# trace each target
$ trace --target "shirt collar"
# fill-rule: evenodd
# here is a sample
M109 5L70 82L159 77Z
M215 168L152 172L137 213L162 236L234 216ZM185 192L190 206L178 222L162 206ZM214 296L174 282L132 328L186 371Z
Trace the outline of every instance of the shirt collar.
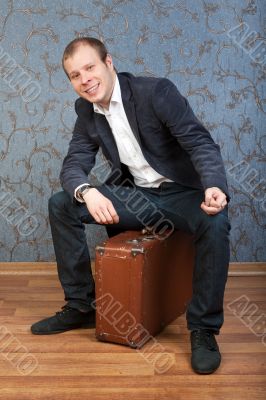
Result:
M94 112L102 114L109 114L112 110L112 108L116 102L122 104L121 90L119 82L117 75L116 74L115 82L111 98L110 102L109 111L108 111L98 104L97 103L93 103Z

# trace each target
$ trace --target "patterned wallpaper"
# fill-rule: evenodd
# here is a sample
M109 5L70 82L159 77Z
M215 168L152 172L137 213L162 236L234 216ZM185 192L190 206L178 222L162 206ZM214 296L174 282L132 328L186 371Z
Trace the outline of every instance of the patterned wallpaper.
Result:
M60 66L62 52L67 43L79 35L89 35L97 37L105 41L119 71L129 71L138 75L164 76L175 82L179 89L189 100L195 112L207 127L221 147L232 195L230 210L232 229L231 241L232 261L265 261L265 217L266 211L265 186L265 101L263 87L265 76L265 0L145 0L0 0L0 88L1 104L0 137L0 261L39 261L54 260L54 256L47 212L47 201L51 194L61 189L58 177L62 161L67 149L75 119L73 105L76 97ZM87 231L89 246L93 250L95 243L106 236L104 227L90 227Z

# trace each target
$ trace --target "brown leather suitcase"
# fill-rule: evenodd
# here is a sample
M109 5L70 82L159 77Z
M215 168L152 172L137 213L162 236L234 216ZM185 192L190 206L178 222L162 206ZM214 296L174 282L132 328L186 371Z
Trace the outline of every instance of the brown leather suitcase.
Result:
M193 237L181 231L176 231L163 240L150 234L146 234L136 231L126 231L111 238L96 248L95 276L96 292L96 336L99 340L128 345L134 348L139 348L158 333L168 324L179 316L183 314L192 295L192 277L194 261L194 250Z

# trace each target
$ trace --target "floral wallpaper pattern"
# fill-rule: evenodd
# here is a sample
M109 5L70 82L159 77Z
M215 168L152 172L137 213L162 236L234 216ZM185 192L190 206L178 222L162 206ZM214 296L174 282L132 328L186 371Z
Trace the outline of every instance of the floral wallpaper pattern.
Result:
M266 212L265 189L265 122L266 102L264 94L265 70L265 0L83 0L0 0L0 94L1 98L0 143L0 261L38 261L55 260L48 221L47 202L52 193L60 190L59 173L63 158L66 153L75 119L73 105L76 97L61 68L61 57L66 44L75 37L87 35L94 36L104 40L119 71L128 71L138 75L164 76L172 80L188 99L197 115L211 132L214 138L220 145L227 172L232 198L230 206L230 214L232 226L231 241L231 261L265 261L265 218ZM96 226L87 228L88 242L92 252L96 242L106 237L105 228ZM98 162L103 158L99 153Z

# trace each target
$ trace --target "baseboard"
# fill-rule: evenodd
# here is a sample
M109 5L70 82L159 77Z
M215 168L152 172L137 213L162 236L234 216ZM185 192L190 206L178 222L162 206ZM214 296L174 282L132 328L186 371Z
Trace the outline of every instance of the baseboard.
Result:
M0 262L0 275L28 275L32 274L45 275L52 275L57 274L56 263L54 262ZM266 276L266 262L234 262L229 264L229 276ZM94 262L92 262L92 268L94 271Z
M229 266L229 276L265 276L266 274L266 262L239 262L235 263L231 262Z
M56 262L0 262L0 275L30 275L32 274L37 275L35 274L42 275L53 275L57 274Z

